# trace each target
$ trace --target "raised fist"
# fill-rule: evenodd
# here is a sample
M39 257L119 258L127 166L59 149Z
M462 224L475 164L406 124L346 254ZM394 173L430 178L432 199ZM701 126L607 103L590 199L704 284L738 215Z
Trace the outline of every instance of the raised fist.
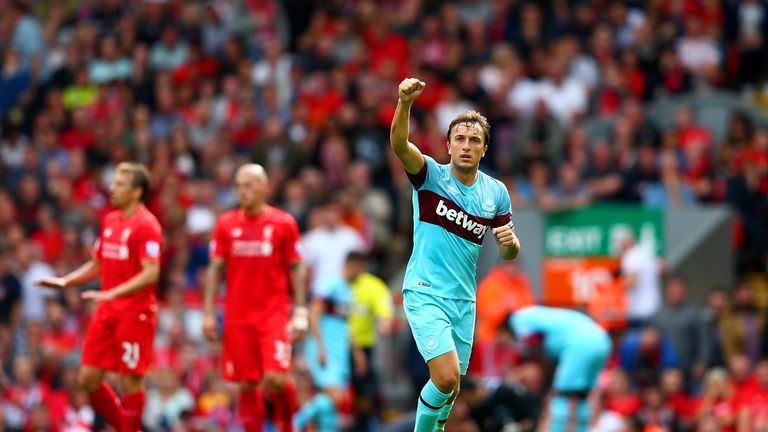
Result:
M422 93L426 86L425 83L415 78L405 78L399 85L399 90L398 94L400 101L405 102L410 102L414 100Z

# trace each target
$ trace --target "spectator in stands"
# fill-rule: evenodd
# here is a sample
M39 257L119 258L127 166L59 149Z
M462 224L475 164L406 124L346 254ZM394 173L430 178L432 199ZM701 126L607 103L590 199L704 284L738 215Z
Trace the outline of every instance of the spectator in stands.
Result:
M662 372L669 368L680 368L680 361L674 347L667 337L654 327L648 327L640 331L627 334L618 351L621 366L629 375L633 386L641 387L658 383Z
M485 278L478 283L477 294L477 328L475 334L476 342L485 343L494 342L497 331L504 323L504 319L509 313L526 306L535 304L536 300L534 296L530 280L520 267L520 259L513 261L503 260L490 269Z
M712 424L722 431L734 431L736 417L736 413L733 407L733 390L730 384L728 374L726 370L716 368L708 371L704 379L702 394L696 416L696 423L699 428L703 428L710 424Z
M644 205L648 207L662 208L677 208L690 207L696 203L696 197L693 190L682 177L678 166L678 162L674 155L667 153L660 154L659 169L660 178L657 182L646 185L642 192L642 200Z
M749 359L751 365L755 365L760 358L760 345L765 327L765 318L757 309L753 300L752 286L747 282L742 282L737 285L732 295L733 305L731 309L723 318L720 325L724 353L726 362L730 363L731 359L737 355L746 355Z
M673 368L665 370L662 374L660 381L660 389L663 394L665 402L674 413L682 430L689 430L693 428L698 404L696 400L685 391L684 374L684 370Z
M193 397L189 390L180 386L179 379L175 370L168 368L156 371L155 378L157 382L157 387L148 391L147 396L147 402L144 409L143 420L144 424L152 431L173 430L176 425L179 421L182 412L195 408L195 402Z
M315 220L313 226L303 236L302 243L304 250L304 258L310 272L310 286L323 277L341 275L346 257L351 251L364 250L363 240L358 233L351 228L342 224L341 217L341 210L338 203L334 199L330 199L315 208Z
M661 289L660 285L661 263L656 257L655 253L649 245L637 242L633 233L624 230L618 239L621 256L621 272L625 282L628 304L627 315L630 327L640 327L656 313L661 306Z
M679 425L679 421L674 411L668 406L663 394L658 386L652 385L643 388L641 392L642 396L643 404L636 416L632 420L638 429L646 431L650 429L655 428L669 432L677 432L680 430Z
M701 309L688 301L688 289L685 278L679 275L674 275L667 279L665 293L665 303L652 319L652 324L671 341L678 356L680 368L685 371L686 387L691 391L696 383L702 378L709 362L708 355L710 351L710 338L706 328L703 313Z
M707 306L704 312L704 316L706 331L709 336L710 342L710 351L708 355L709 362L708 367L725 367L726 365L723 350L723 344L720 324L730 308L730 302L727 294L723 289L717 288L710 292L707 298Z
M756 431L763 430L768 426L768 361L762 360L757 365L755 371L755 385L751 391L739 393L736 403L738 431L743 431L752 430Z

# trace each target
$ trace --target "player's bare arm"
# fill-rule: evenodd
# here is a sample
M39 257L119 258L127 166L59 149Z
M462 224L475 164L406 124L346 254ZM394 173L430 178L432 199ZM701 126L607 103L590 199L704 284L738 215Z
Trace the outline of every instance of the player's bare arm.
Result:
M320 330L320 321L322 316L325 312L325 302L321 299L315 299L311 302L309 314L309 331L316 341L318 353L318 360L321 366L325 365L327 358L323 339Z
M70 287L78 287L97 279L100 274L100 261L92 257L91 259L72 272L62 277L49 277L38 280L35 282L37 286L58 289L62 289Z
M204 309L203 332L206 338L210 341L214 341L218 338L216 320L214 306L215 297L222 280L224 271L225 261L219 258L213 258L210 262L207 272L206 282L204 288Z
M292 324L293 334L294 339L301 339L304 337L309 325L309 313L306 304L306 285L307 275L306 266L300 261L293 263L290 267L290 276L294 299L294 306L291 324Z
M515 232L515 228L508 225L505 225L500 227L494 228L492 232L496 239L499 250L499 254L503 260L512 260L516 258L520 252L521 246L519 240L516 236Z
M160 263L154 260L144 260L142 263L142 270L137 274L125 282L112 289L103 291L87 291L82 294L82 299L89 299L97 301L110 301L116 298L128 296L158 282L160 273Z
M410 112L411 107L415 99L422 93L426 86L425 83L415 78L407 78L400 83L398 91L398 102L391 126L390 133L390 142L393 150L401 162L406 171L411 174L417 174L422 168L425 162L422 154L416 146L408 141L409 132Z

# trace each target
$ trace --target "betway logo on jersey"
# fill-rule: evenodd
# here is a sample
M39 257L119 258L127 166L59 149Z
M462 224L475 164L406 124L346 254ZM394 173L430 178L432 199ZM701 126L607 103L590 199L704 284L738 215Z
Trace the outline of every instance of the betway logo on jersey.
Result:
M250 257L262 257L271 256L273 251L273 245L270 241L246 240L234 240L232 243L232 250L231 252L233 256Z
M488 227L469 218L467 214L460 210L449 209L443 200L439 200L436 210L437 215L445 217L449 221L453 222L457 225L461 226L463 229L471 232L479 238L482 238L487 231Z
M418 194L420 217L420 221L440 226L446 230L466 240L479 245L482 245L482 240L492 222L492 219L473 215L468 213L451 200L428 190L419 190Z

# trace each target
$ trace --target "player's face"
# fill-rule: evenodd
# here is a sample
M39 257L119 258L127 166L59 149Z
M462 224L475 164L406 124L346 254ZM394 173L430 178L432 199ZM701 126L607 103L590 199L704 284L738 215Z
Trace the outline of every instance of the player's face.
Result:
M267 193L267 183L261 179L259 177L248 172L245 172L236 177L235 184L237 198L240 205L244 208L251 208L265 202Z
M139 200L140 194L140 189L133 186L132 177L129 173L123 172L117 172L110 188L111 197L110 198L112 206L116 208L121 209Z
M469 172L478 168L481 159L487 149L482 128L476 123L460 123L455 126L450 135L450 140L447 145L451 160L452 165L460 171L465 172Z

